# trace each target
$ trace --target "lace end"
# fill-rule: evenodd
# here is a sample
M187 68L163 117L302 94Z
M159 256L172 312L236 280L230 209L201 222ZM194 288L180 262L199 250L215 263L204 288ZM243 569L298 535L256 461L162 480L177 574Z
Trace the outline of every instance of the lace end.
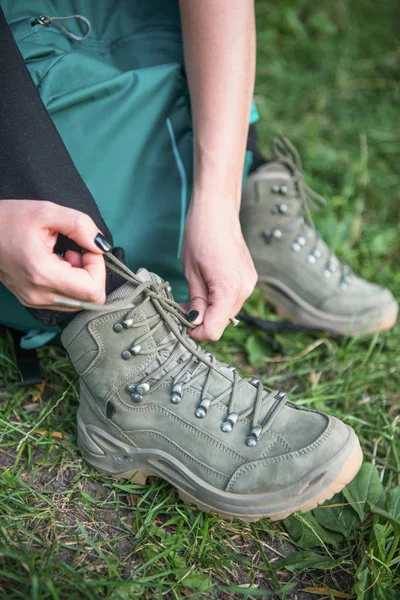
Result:
M59 305L60 306L64 306L70 308L80 308L84 307L82 305L83 303L79 301L70 299L59 298L55 297L57 298L53 298L53 304Z

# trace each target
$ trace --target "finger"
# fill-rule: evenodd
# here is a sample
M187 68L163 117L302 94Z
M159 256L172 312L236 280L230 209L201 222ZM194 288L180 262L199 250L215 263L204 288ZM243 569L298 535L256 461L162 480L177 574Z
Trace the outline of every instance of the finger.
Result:
M90 253L86 253L82 255L81 253L69 250L65 254L65 259L75 268L83 268L90 274L94 281L98 281L102 282L104 278L104 262L102 258Z
M190 308L187 317L189 321L195 325L199 325L203 322L205 314L209 304L208 299L208 290L206 285L200 275L197 277L193 277L188 281L190 298Z
M96 236L100 233L98 228L92 219L84 213L76 210L60 206L50 202L48 203L52 208L46 207L46 225L54 231L62 234L74 241L83 248L96 254L100 254L106 250L111 250L111 245L107 242L101 233L102 237L105 243L102 251L98 246L95 241Z
M217 341L222 335L224 330L229 323L231 318L235 316L237 303L237 294L238 290L234 289L230 289L225 286L210 290L209 297L209 305L206 311L202 325L194 331L193 337L198 341L204 340Z
M98 303L105 303L106 276L106 265L103 256L99 256L95 254L89 253L85 253L82 257L82 264L83 268L92 278L96 282L97 282L101 290L101 294Z
M229 324L229 311L227 311L225 306L222 310L220 305L222 304L218 303L215 305L210 305L205 314L204 320L202 324L192 332L192 337L197 341L215 341L219 340L228 324Z
M71 265L72 266L76 268L82 268L82 254L78 252L70 250L66 250L64 257Z
M73 299L100 304L104 304L105 298L105 265L103 257L95 254L88 253L82 256L83 268L75 268L69 262L60 259L54 254L48 261L44 270L46 274L46 278L43 285L52 292L51 303L55 296L61 296Z

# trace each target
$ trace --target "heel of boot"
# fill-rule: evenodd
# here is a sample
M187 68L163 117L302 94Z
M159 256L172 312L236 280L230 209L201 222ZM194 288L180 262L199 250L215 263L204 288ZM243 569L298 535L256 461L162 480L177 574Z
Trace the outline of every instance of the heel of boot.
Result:
M91 466L100 472L112 474L115 478L133 478L135 483L145 484L148 476L153 474L147 467L144 459L139 450L115 438L95 425L85 424L78 411L77 418L77 441L79 449L85 461Z

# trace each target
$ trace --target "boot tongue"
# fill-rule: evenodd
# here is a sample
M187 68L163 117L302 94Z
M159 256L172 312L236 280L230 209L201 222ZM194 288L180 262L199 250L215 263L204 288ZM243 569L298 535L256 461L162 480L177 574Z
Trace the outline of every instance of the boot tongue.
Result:
M158 285L165 283L165 280L156 274L151 272L144 268L140 268L136 273L136 276L143 282L150 281ZM170 287L162 289L159 293L163 296L170 299L170 300L174 300L172 293L172 291Z
M136 273L136 277L138 277L142 282L151 281L159 285L165 282L163 279L157 275L148 271L148 270L144 268L140 268Z
M280 176L289 179L293 177L293 173L289 166L280 161L279 156L270 161L263 167L265 171L272 171Z
M134 289L134 284L127 282L121 286L110 294L107 296L106 304L115 301L123 299L127 297L132 294L132 290ZM144 268L140 268L135 274L138 279L142 282L152 282L158 285L165 283L163 279L157 275L148 271L148 270ZM172 295L168 294L163 289L160 294L172 298Z

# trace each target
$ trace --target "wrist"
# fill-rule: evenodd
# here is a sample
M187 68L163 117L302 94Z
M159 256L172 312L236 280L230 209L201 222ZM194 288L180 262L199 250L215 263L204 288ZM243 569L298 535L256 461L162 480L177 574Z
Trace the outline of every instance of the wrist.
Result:
M194 180L190 206L197 209L202 207L206 210L223 210L229 213L235 213L238 217L240 209L242 186L237 185L226 177L225 179L217 177L208 176L200 180L196 179Z
M224 232L230 232L236 236L242 237L241 227L239 213L234 202L225 199L221 202L221 197L209 195L206 199L194 196L192 197L186 219L185 232L185 236L189 235L196 232L202 235L207 235L213 231L212 235L218 235L222 228Z
M217 153L209 150L207 152L199 148L195 148L194 159L194 172L193 195L194 201L207 202L208 198L212 199L219 198L221 203L227 203L232 202L239 211L241 198L243 177L244 157L241 152L234 151L228 152L226 148Z
M207 215L209 219L214 215L218 216L222 214L226 220L239 221L240 205L240 195L229 194L224 191L219 191L214 188L212 189L194 189L192 195L188 212Z

